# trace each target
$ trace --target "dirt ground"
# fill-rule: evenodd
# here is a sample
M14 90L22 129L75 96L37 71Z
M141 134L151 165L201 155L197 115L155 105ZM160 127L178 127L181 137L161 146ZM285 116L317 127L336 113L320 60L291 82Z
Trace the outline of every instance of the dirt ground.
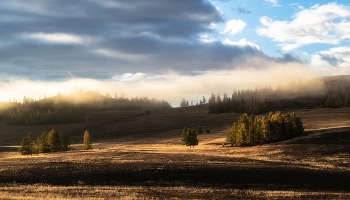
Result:
M15 144L0 147L0 195L9 199L20 199L26 196L30 199L63 199L67 198L102 199L108 198L137 199L157 198L162 199L230 199L234 198L247 199L289 199L293 198L328 199L350 199L350 132L349 109L315 109L313 110L298 110L297 115L301 117L307 132L302 136L281 142L252 147L239 147L221 146L225 139L226 130L230 125L229 120L238 116L233 114L209 115L193 109L192 114L202 116L202 121L188 117L188 124L202 123L206 127L210 127L212 133L199 134L199 145L192 149L181 144L180 133L174 134L180 129L175 129L184 119L174 120L178 114L168 111L159 111L145 115L139 113L120 119L116 117L109 122L95 115L98 120L85 125L102 133L94 144L94 150L82 151L79 143L72 144L72 150L68 152L23 156L18 153ZM115 130L127 129L129 123L147 123L148 118L161 120L153 123L160 125L158 128L147 127L144 132L123 134L111 131L113 126L125 124ZM175 125L164 131L158 130L173 120ZM211 117L225 122L215 125L210 122ZM80 125L79 129L87 128ZM140 127L134 127L135 132ZM182 113L180 109L175 112ZM117 137L112 137L114 132ZM94 120L92 115L90 121Z

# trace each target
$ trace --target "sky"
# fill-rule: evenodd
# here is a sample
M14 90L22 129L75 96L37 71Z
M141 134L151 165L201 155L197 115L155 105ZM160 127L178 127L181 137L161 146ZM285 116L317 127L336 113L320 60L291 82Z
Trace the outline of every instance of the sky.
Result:
M69 94L78 88L88 91L98 91L102 94L109 92L113 97L115 93L129 97L144 96L168 100L173 106L177 106L183 98L196 102L204 95L208 96L212 93L232 93L233 89L240 89L268 85L280 85L289 81L309 79L315 77L350 74L350 5L348 1L254 0L248 1L238 0L114 0L0 0L0 101L20 100L25 96L37 99L58 94Z

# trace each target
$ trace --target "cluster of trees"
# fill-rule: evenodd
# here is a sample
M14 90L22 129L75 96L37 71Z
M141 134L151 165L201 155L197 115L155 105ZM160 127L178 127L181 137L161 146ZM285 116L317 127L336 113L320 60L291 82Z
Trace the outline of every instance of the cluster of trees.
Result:
M234 122L233 126L228 130L226 137L226 141L236 146L248 146L284 140L290 138L303 134L304 129L300 118L296 116L294 112L290 114L285 115L278 111L277 112L269 114L267 118L265 116L261 117L253 116L255 115L242 114L237 122Z
M195 129L190 128L186 127L185 126L182 132L182 140L186 146L195 147L193 146L198 145L198 142L197 135L203 133L203 130L201 126L200 125Z
M70 148L69 147L70 144L68 135L66 134L59 133L53 129L51 131L47 133L44 131L41 135L37 136L36 140L34 139L33 135L30 131L27 136L22 139L21 146L19 150L22 155L28 155L52 152L62 151L66 151Z
M46 133L45 131L34 140L33 134L30 131L27 136L22 139L21 146L19 150L22 155L28 155L44 153L64 151L68 151L70 147L70 141L68 135L66 134L59 133L53 129L50 132ZM93 148L90 135L88 130L87 129L84 133L84 138L82 148L84 150L88 150Z

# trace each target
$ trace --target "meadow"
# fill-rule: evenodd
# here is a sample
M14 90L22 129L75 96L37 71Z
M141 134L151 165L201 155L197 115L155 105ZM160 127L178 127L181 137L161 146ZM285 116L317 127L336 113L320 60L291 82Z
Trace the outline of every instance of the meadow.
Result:
M0 197L7 199L117 199L230 199L234 198L247 199L255 198L260 199L350 199L350 123L349 108L332 109L326 108L294 110L304 123L305 135L290 140L251 147L238 147L224 146L226 131L239 117L238 113L208 114L206 106L197 107L134 111L90 111L84 123L39 126L35 125L28 126L0 125L0 132ZM21 139L30 131L35 135L53 128L58 131L70 134L72 143L71 151L29 156L20 155L17 150ZM184 126L195 127L200 125L209 132L198 135L199 145L192 148L182 145L181 132ZM91 133L94 149L87 151L81 150L83 134L86 129ZM285 114L292 110L284 110Z

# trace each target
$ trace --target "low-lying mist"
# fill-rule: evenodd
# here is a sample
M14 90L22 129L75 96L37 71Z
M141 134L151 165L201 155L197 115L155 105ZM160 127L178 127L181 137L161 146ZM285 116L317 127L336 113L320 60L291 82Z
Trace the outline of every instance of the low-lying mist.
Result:
M132 97L139 97L146 96L150 98L163 99L175 106L179 106L181 99L184 98L189 101L198 102L204 95L207 99L212 93L219 94L227 93L231 94L234 89L261 88L269 86L273 88L279 87L286 88L292 91L301 89L306 86L306 82L318 76L304 65L293 63L288 64L270 63L264 63L265 67L256 67L256 62L253 67L240 66L232 70L225 70L198 72L193 72L194 75L181 74L171 71L161 75L145 74L147 73L124 74L119 76L115 76L109 80L99 80L84 78L74 78L59 82L51 81L36 81L20 79L14 79L8 82L0 83L0 101L12 101L16 100L21 102L24 96L32 98L37 100L57 95L59 93L63 95L69 95L83 91L93 91L98 92L103 95ZM315 85L311 86L316 89ZM79 95L75 95L77 99Z

